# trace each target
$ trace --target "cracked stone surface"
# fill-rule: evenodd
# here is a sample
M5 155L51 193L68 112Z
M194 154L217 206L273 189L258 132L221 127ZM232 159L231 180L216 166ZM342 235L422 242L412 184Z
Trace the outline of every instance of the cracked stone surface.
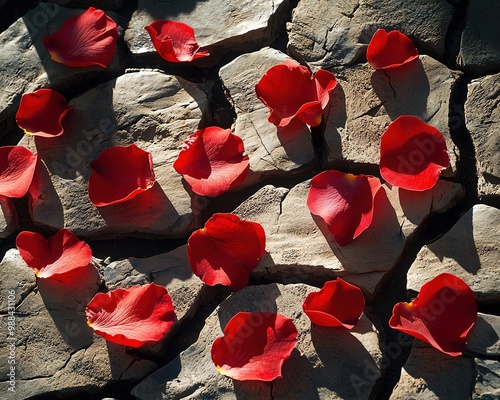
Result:
M288 6L288 0L270 0L242 1L237 4L221 0L207 0L199 2L191 1L178 2L172 1L160 2L153 0L139 0L138 7L131 19L125 34L125 40L134 56L156 52L144 27L150 24L155 20L174 20L183 22L189 25L194 29L197 42L201 47L205 47L212 53L223 54L229 51L256 48L270 44L278 34L278 24Z
M363 164L378 164L380 157L380 139L391 121L402 115L414 115L441 131L445 137L451 165L455 170L457 148L452 141L448 125L448 119L451 91L458 77L441 63L428 56L423 55L416 60L401 67L385 71L376 71L367 64L361 64L348 68L332 69L339 83L332 93L332 99L328 117L325 124L324 136L326 152L325 162L329 165L337 165L345 161ZM442 171L449 176L452 171Z
M500 238L500 210L480 203L464 214L456 224L444 235L434 242L423 247L418 254L408 273L408 289L418 292L424 283L440 273L447 272L458 276L466 282L474 292L477 300L484 303L497 302L500 295L500 286L497 263L500 253L498 245Z
M500 17L500 4L494 0L470 0L465 23L465 28L462 34L461 41L460 52L458 60L461 66L467 71L478 73L494 70L500 68L500 47L498 44L498 21Z
M454 7L445 0L439 0L431 2L424 0L419 0L408 2L387 2L383 0L340 0L333 3L327 0L301 0L293 13L292 22L288 25L289 37L288 49L293 55L297 54L305 61L317 67L328 68L333 66L348 65L362 61L368 44L374 32L380 28L388 30L398 29L409 36L417 46L435 55L443 56L445 48L445 37L453 15Z
M474 80L469 84L467 100L465 104L465 110L466 124L467 128L471 134L475 150L478 176L478 191L480 196L500 195L500 142L498 132L500 128L500 110L498 106L500 99L499 93L500 81L500 74L495 74Z
M106 69L100 67L70 68L51 60L50 55L43 46L42 39L48 32L53 32L59 29L67 18L82 14L82 9L70 9L54 4L42 3L18 20L5 31L0 34L0 71L2 71L2 78L0 82L0 124L16 113L22 94L46 87L60 91L99 78L116 74L122 67L119 47L113 59ZM113 18L119 27L119 32L123 33L119 25L123 23L123 18L111 12L109 16ZM0 128L0 138L7 132Z
M245 183L247 185L252 184L268 176L289 176L291 172L302 171L314 161L315 156L310 131L307 125L300 123L290 125L284 128L278 128L268 121L270 111L257 97L255 93L255 86L268 69L275 65L282 64L288 57L279 51L269 48L265 48L259 51L240 56L220 70L220 76L236 111L236 120L233 126L233 133L239 136L243 139L246 151L250 158L250 171Z
M234 212L240 218L257 222L263 226L266 233L266 252L253 272L253 276L270 278L279 277L287 282L308 281L318 279L331 279L338 276L362 288L369 297L373 296L386 273L391 270L401 254L407 239L431 211L442 211L460 197L462 191L459 185L440 184L436 186L434 193L421 194L419 198L414 195L402 196L400 202L396 187L392 190L383 185L375 200L375 213L371 227L348 245L341 247L337 245L332 235L322 221L314 218L305 205L310 183L306 181L290 189L266 186L240 205ZM446 201L439 203L443 192L447 193Z
M65 134L56 138L37 138L25 136L20 142L40 154L48 170L45 179L41 179L42 199L34 203L32 213L35 224L56 229L64 226L82 236L113 236L136 232L181 236L198 224L199 213L192 211L192 199L182 183L182 178L172 167L184 140L197 129L208 105L206 95L201 87L178 77L157 72L144 70L123 75L116 79L100 85L71 101L74 108L65 119ZM152 189L124 203L98 208L91 203L87 191L87 185L91 170L89 162L97 157L102 150L113 145L127 145L133 143L152 154L157 183ZM136 211L145 200L151 203L147 210ZM48 175L51 182L45 182Z
M302 311L302 303L307 294L317 289L303 284L286 285L272 284L246 288L233 294L226 300L209 316L197 342L183 352L174 360L144 380L133 389L133 394L140 399L151 400L167 398L204 399L222 398L227 399L301 398L306 399L368 399L372 388L379 376L382 356L379 346L378 331L368 318L364 315L352 331L314 326ZM275 380L272 384L254 381L238 382L219 374L213 364L210 354L211 344L215 338L222 336L222 331L229 320L239 311L264 311L281 313L292 319L299 333L298 342L290 358L283 365L283 378ZM346 382L359 383L355 385L346 385Z

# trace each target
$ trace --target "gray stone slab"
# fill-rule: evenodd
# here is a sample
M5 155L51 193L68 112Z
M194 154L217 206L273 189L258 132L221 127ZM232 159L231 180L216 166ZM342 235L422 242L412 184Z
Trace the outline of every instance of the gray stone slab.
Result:
M15 231L19 229L19 223L17 213L15 209L14 204L12 199L5 198L0 196L0 238L4 238L8 237L14 233Z
M476 367L478 375L472 398L474 400L492 400L500 398L500 362L495 360L490 360L476 359Z

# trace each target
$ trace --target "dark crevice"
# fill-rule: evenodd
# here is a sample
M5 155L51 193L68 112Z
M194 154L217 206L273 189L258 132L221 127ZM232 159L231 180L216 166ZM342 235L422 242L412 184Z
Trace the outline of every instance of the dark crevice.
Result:
M287 28L287 23L292 21L293 10L298 6L299 0L290 0L288 8L285 14L284 21L277 37L274 41L271 46L272 47L284 53L287 53L287 48L289 40Z
M445 48L443 60L446 66L451 69L458 69L458 57L460 50L461 36L465 27L468 5L469 7L469 0L462 0L455 4L451 4L455 6L455 11L447 31L445 39Z
M37 6L41 2L38 0L26 0L22 1L14 0L0 0L0 33L8 29L14 22L20 18L25 14Z

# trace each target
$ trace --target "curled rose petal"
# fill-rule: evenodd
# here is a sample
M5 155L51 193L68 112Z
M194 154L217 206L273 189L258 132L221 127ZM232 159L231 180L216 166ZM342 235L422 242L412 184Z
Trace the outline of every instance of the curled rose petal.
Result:
M340 278L335 280L326 282L319 292L311 292L306 298L303 304L303 309L313 323L321 326L330 327L338 327L342 326L348 329L352 329L362 315L365 305L365 300L362 291L357 287L348 283Z
M41 234L34 232L24 231L19 234L16 239L16 244L21 256L28 266L34 270L38 278L50 278L57 275L59 279L63 279L62 275L72 272L79 268L87 267L91 261L92 255L91 249L84 241L80 241L77 236L67 229L62 228L54 235L47 240Z
M16 116L16 121L20 128L29 134L45 137L54 137L62 135L64 131L62 121L65 116L73 107L68 105L64 97L56 91L49 89L41 89L34 92L23 94Z
M188 256L193 272L205 283L211 286L218 284L230 286L233 291L241 289L247 285L251 271L256 267L265 250L265 232L261 225L257 223L243 220L232 214L214 214L207 222L204 228L196 231L191 235L188 241Z
M34 174L38 158L38 155L33 153L29 150L22 146L4 146L0 148L0 196L12 198L21 198L27 193L33 179Z
M231 378L242 381L248 380L271 381L282 376L281 369L285 360L289 358L297 341L298 333L293 321L284 315L266 312L239 312L229 321L224 329L224 336L216 339L212 346L211 353L213 362L220 373Z
M50 53L52 60L69 67L83 67L96 65L105 68L112 60L115 52L116 42L119 35L118 29L116 23L101 10L89 6L89 9L79 16L68 18L60 29L50 35L44 36L43 43L46 49Z
M152 283L142 286L136 286L126 289L116 289L106 293L98 293L88 304L85 311L88 325L99 335L111 342L130 347L137 348L143 345L161 340L171 328L175 320L175 314L171 298L165 287Z
M151 38L153 45L162 58L170 62L189 62L199 58L206 57L210 55L208 51L202 50L196 41L194 31L190 26L184 23L170 20L158 20L145 27Z
M98 158L92 161L90 164L92 171L88 184L88 191L90 199L94 205L99 207L124 202L153 187L155 180L152 157L150 153L143 150L133 144L128 146L113 146L102 151Z
M409 37L399 31L395 30L388 33L383 29L379 29L374 34L368 46L366 55L368 63L375 69L381 69L396 68L417 58L418 58L418 51Z
M449 273L443 273L423 285L418 296L410 303L401 302L395 305L389 323L390 327L406 333L431 345L442 352L451 356L457 356L461 355L466 345L468 333L473 326L477 318L477 305L472 290L463 280Z
M329 101L331 91L338 85L335 77L331 72L324 70L311 74L307 68L292 60L286 60L283 64L277 65L270 68L255 86L257 96L271 111L268 121L279 127L287 126L295 117L311 126L316 126L321 123L322 115Z
M316 175L311 181L311 186L308 194L307 205L311 213L323 219L336 241L341 246L347 245L369 227L373 219L374 207L374 198L381 186L379 179L371 176L347 174L336 170L328 170Z
M198 130L187 139L177 159L173 165L174 169L183 176L194 192L203 196L217 196L237 186L243 182L249 170L249 157L244 154L244 145L241 138L231 133L230 129L224 129L213 126Z
M440 172L448 167L450 162L445 139L442 133L432 126L425 123L415 116L403 115L391 123L381 138L380 153L380 171L383 178L391 184L408 190L421 191L431 189L437 182Z

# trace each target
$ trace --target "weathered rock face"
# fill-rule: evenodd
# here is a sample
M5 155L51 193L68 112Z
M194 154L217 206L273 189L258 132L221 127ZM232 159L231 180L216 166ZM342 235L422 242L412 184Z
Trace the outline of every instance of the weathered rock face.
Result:
M441 273L448 272L460 277L472 288L478 301L483 303L498 301L500 294L500 283L497 271L500 252L498 245L500 238L500 210L486 205L476 205L470 210L464 214L454 227L438 240L422 248L408 272L408 289L419 292L421 286L426 282Z
M361 64L348 68L332 69L340 83L332 93L328 119L326 120L324 133L326 153L326 162L330 165L337 165L345 161L364 164L378 164L380 156L380 139L390 122L402 115L414 115L440 130L445 136L452 169L455 169L456 157L456 148L451 138L448 126L448 117L451 92L457 77L441 63L425 55L418 59L401 67L384 71L376 71L367 64Z
M17 214L12 200L7 198L0 197L0 238L4 238L8 237L19 228L19 223Z
M498 106L499 101L500 74L496 74L472 81L468 88L468 94L465 109L466 124L467 128L471 134L475 149L477 170L478 174L478 191L480 196L500 195L500 142L498 132L500 128L500 110Z
M482 73L500 68L500 48L498 45L498 21L500 17L500 6L498 2L494 0L470 0L467 12L465 29L462 34L461 44L458 62L466 71L476 73Z
M117 74L121 67L119 52L118 49L113 59L106 69L99 67L70 68L51 60L50 54L45 50L42 41L43 36L57 30L62 26L66 19L81 14L82 9L68 9L55 4L42 3L35 8L0 34L0 71L2 71L2 78L0 82L0 123L16 113L22 94L26 92L31 92L43 87L48 87L59 91L100 78ZM108 14L119 26L122 22L121 17L113 13ZM0 131L0 137L8 132Z
M445 37L453 15L454 7L444 0L434 1L430 3L425 0L420 0L408 2L387 2L383 0L343 0L333 3L327 0L301 0L293 13L293 19L289 26L289 38L288 49L292 54L296 54L307 62L317 67L327 68L343 65L351 65L362 60L365 55L367 45L376 29L383 29L390 30L397 29L410 36L416 45L436 55L443 56L445 47Z
M192 198L183 186L182 178L172 167L184 140L197 129L208 106L207 97L201 87L177 77L151 71L140 71L121 76L115 80L103 84L70 101L74 108L65 118L65 135L51 139L26 137L21 142L40 154L47 167L52 185L44 179L40 182L45 199L34 203L32 213L35 224L55 228L65 226L80 235L88 236L103 235L114 236L120 234L136 232L165 234L171 236L182 236L198 224L199 213L192 204ZM89 163L98 156L103 149L113 145L127 145L133 143L152 154L157 182L153 188L124 203L98 208L91 203L87 191L87 184L91 171Z
M147 31L143 28L156 20L174 20L183 22L191 26L194 30L198 44L202 47L207 47L211 53L216 53L220 55L231 50L256 49L270 44L278 34L278 27L288 6L288 0L277 0L242 1L236 4L221 0L209 0L200 2L190 1L179 2L175 1L160 2L152 0L140 0L137 11L133 14L125 35L125 40L134 56L156 52L153 46Z
M317 289L301 284L284 286L275 284L246 288L233 294L219 306L207 320L197 342L183 352L174 360L144 380L133 390L133 394L141 399L184 398L197 399L251 399L271 397L277 399L292 398L315 399L368 399L374 384L380 375L382 356L379 346L378 332L367 317L363 316L352 331L341 329L312 326L310 321L302 311L302 304L307 294ZM219 374L211 359L210 351L213 341L222 335L222 331L232 316L241 311L263 311L280 313L292 319L299 333L299 338L296 348L283 367L283 378L270 383L254 381L241 382L232 380Z
M256 97L255 86L268 69L275 65L282 64L288 57L279 51L269 48L265 48L259 51L241 56L220 69L220 76L223 84L227 90L237 115L234 125L233 133L239 136L243 139L246 151L250 158L250 171L244 185L248 185L256 182L267 176L290 176L292 172L304 171L304 167L311 166L315 158L310 131L307 125L300 123L282 128L278 128L267 120L271 111Z
M234 211L240 218L257 222L264 227L266 234L266 252L253 272L253 276L279 279L289 282L310 281L328 279L338 276L362 288L368 296L373 296L385 274L392 269L401 254L407 238L431 211L441 211L461 197L461 189L459 185L441 184L436 186L434 194L430 193L401 196L401 201L396 188L390 189L383 185L375 200L375 212L372 226L347 246L340 247L321 220L314 218L305 205L309 188L309 180L289 189L266 186L257 192ZM439 198L446 200L440 204Z

